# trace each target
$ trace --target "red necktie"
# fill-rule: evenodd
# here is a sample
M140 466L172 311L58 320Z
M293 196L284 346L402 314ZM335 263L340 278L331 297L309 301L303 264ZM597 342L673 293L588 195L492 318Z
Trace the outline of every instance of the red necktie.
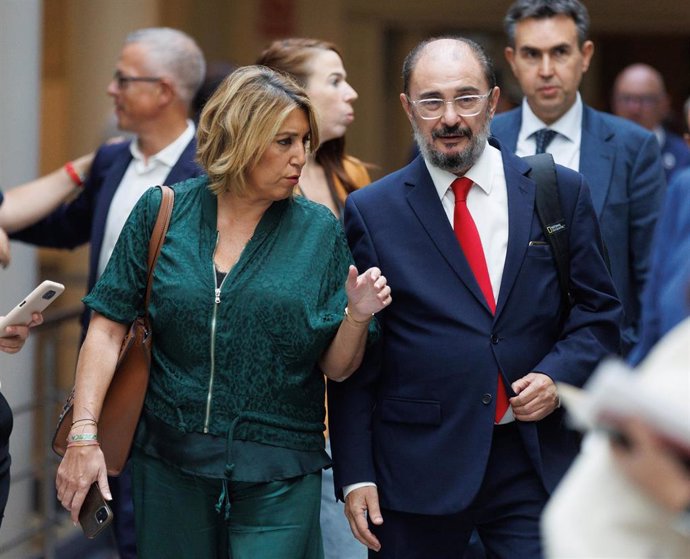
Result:
M468 177L462 177L453 181L451 185L455 196L454 221L454 231L471 269L492 313L495 313L496 306L482 244L474 221L467 207L466 201L468 193L473 183ZM498 374L495 420L496 424L502 419L509 407L509 402L501 374Z

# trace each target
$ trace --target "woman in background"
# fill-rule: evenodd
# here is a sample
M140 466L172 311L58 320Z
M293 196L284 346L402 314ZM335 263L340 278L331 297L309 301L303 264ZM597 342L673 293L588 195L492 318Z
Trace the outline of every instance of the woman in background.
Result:
M306 91L316 111L321 144L317 152L310 155L302 172L298 193L329 208L337 216L341 215L347 194L371 182L367 169L359 160L345 153L345 131L354 119L353 103L359 96L346 80L347 76L339 49L332 43L315 39L301 38L290 38L273 42L260 56L257 63L291 75Z

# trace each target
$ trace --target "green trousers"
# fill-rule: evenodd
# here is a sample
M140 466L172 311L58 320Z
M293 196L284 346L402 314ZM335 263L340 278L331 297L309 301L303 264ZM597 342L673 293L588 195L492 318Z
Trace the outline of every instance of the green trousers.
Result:
M133 491L138 555L139 559L188 559L323 559L324 555L319 522L321 487L321 472L287 480L263 483L227 482L225 487L223 481L187 475L161 461L144 454L135 448L132 455Z

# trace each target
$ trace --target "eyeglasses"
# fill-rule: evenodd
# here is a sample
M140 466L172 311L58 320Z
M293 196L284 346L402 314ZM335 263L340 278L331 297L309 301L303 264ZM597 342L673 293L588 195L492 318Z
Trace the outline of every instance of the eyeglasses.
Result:
M651 107L657 105L661 100L659 96L655 95L639 95L625 94L621 94L616 96L616 101L621 104L630 106L631 105L640 105L644 107Z
M448 101L441 99L432 98L416 100L411 100L408 96L408 101L415 107L420 117L425 120L433 120L442 117L446 109L446 105L451 104L458 116L465 117L477 116L481 111L485 100L491 95L493 88L488 92L481 95L465 95L456 97Z
M163 79L159 77L151 77L131 76L123 75L120 71L116 71L113 76L113 79L117 84L118 89L126 89L130 82L158 82Z

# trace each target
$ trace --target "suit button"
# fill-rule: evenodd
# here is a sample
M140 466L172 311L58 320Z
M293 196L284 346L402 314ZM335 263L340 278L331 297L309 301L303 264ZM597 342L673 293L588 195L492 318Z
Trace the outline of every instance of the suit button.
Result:
M495 345L498 344L499 340L499 337L495 334L493 334L490 339L491 343Z
M484 405L489 405L492 400L492 395L488 393L485 393L482 397L482 399L481 400Z

